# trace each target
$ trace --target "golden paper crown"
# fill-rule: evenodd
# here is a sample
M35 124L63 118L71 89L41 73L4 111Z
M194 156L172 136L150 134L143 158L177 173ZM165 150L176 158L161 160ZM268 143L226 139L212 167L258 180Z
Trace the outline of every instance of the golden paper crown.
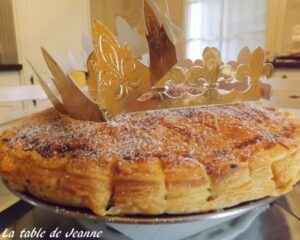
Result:
M240 56L248 52L248 57L245 62L240 61L223 64L221 60L221 56L219 50L215 48L206 48L203 52L203 60L198 60L194 63L184 64L179 64L166 73L162 79L156 83L154 87L149 91L141 96L138 100L142 109L141 105L147 102L148 105L152 105L152 109L195 106L213 104L221 104L233 102L258 100L262 98L268 98L270 92L269 85L262 83L262 78L271 78L273 71L273 65L265 62L264 51L259 47L251 54L248 48L241 49ZM135 110L139 110L137 107Z
M261 82L262 78L270 78L273 71L272 65L265 62L263 50L258 47L252 54L247 47L241 50L237 61L226 64L222 62L219 50L215 48L206 48L203 52L203 59L194 62L190 60L178 61L171 25L158 21L157 8L152 1L144 1L144 14L147 31L146 37L149 49L150 67L143 64L139 58L133 55L127 44L121 47L116 36L104 25L98 21L94 22L93 36L94 51L91 52L87 60L87 71L85 75L78 74L82 71L74 71L70 73L64 73L59 65L49 53L43 49L43 55L54 78L54 82L62 98L62 103L51 91L45 82L41 78L41 83L53 104L59 112L68 114L73 118L86 120L101 121L109 119L116 114L154 109L169 108L177 108L210 104L218 104L241 101L258 100L266 95L267 86ZM89 97L80 90L73 80L82 82L86 82L89 89ZM82 81L82 76L87 77Z

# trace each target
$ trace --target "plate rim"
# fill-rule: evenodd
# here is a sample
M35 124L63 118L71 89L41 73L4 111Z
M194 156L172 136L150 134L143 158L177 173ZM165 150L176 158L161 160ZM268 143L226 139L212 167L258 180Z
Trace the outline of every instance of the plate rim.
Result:
M59 205L52 203L39 199L31 194L26 192L22 192L12 189L6 181L2 180L6 188L22 200L36 207L68 217L79 218L84 220L88 220L100 222L122 224L145 224L149 225L154 224L172 224L181 223L196 222L208 220L211 220L241 215L247 212L255 209L263 205L269 204L275 201L278 197L265 197L261 199L244 202L235 206L219 210L216 210L202 213L176 214L146 215L131 215L117 216L109 215L103 216L97 215L88 209L82 208L76 208Z

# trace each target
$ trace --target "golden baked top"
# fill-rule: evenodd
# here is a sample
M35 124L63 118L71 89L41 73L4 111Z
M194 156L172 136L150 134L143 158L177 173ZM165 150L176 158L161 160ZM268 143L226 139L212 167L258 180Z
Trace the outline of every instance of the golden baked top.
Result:
M12 147L21 146L24 151L36 151L44 158L68 156L79 161L96 159L102 155L115 157L130 161L148 156L163 157L170 157L175 160L184 162L184 159L197 157L209 173L219 174L227 168L234 168L236 162L245 162L257 151L262 151L278 144L288 148L295 144L293 135L297 126L294 122L285 118L282 113L277 112L272 109L265 109L258 107L253 103L235 104L203 107L142 112L116 116L112 121L105 123L98 123L74 120L60 114L52 109L36 114L3 133L0 139L1 143Z

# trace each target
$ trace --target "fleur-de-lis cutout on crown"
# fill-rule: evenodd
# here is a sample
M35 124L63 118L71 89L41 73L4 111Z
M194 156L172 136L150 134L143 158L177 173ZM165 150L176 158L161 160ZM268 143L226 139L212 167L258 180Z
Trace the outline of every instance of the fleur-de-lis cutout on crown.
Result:
M189 67L185 67L175 66L159 81L153 89L142 96L139 101L146 103L153 108L158 109L163 108L191 106L207 104L219 104L240 101L257 100L265 96L262 91L265 84L260 81L262 77L271 78L273 71L273 65L264 62L264 54L262 49L258 48L248 57L243 60L243 64L230 65L222 63L220 53L217 48L206 48L203 53L203 60L200 65L193 65ZM144 106L140 103L140 109Z
M93 38L95 47L95 56L91 57L89 68L92 68L96 77L96 82L91 82L89 87L92 87L92 92L96 92L96 101L109 119L112 116L125 111L126 107L143 93L151 88L150 76L150 72L147 67L140 63L133 55L126 44L123 48L120 46L116 38L109 29L97 20L94 24L94 34Z
M203 60L200 65L193 65L190 67L184 67L176 66L171 69L155 86L161 88L166 86L164 93L169 97L175 97L169 92L174 92L174 88L170 88L170 86L175 87L175 84L179 86L178 90L181 89L185 89L188 91L181 91L180 90L181 94L176 96L177 97L184 95L184 93L188 95L197 96L205 94L211 94L215 93L220 81L227 81L232 78L232 73L230 65L222 65L220 53L217 48L206 48L203 52Z
M229 65L233 67L233 69L236 69L239 65L244 64L248 64L250 60L251 56L251 52L249 48L247 47L243 47L240 51L236 60L232 60L227 63Z
M250 85L249 89L246 94L243 95L243 100L259 99L262 95L261 90L262 84L261 79L264 78L270 78L272 75L274 71L273 65L269 63L265 63L265 56L263 51L261 48L257 48L252 54L249 60L249 64L242 64L238 66L237 70L235 75L237 80L242 81L246 79L250 82L251 86Z

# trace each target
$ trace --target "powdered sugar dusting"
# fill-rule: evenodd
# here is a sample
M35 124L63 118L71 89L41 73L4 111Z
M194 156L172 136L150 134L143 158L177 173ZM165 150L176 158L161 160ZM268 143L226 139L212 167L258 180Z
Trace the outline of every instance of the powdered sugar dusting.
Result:
M215 171L215 168L220 168L220 163L232 168L236 167L235 163L246 161L254 153L264 148L268 148L277 143L287 146L293 142L292 136L294 129L293 124L279 113L261 108L252 103L241 103L216 106L210 106L180 109L173 109L126 114L117 116L112 120L106 123L99 123L74 120L59 114L52 110L47 110L28 119L1 135L0 141L12 147L22 147L24 151L35 151L46 158L67 156L79 160L96 160L103 156L107 158L114 156L120 159L130 161L138 159L146 159L175 156L175 159L183 164L188 163L185 159L198 159L205 167L208 172Z

